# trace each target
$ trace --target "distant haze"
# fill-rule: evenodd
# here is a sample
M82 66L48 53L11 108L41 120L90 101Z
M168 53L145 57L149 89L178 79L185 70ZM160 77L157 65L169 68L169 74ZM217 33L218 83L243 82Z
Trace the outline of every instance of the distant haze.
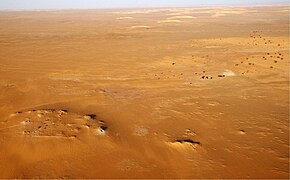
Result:
M80 9L103 8L126 8L157 7L190 7L208 5L237 5L258 4L281 3L289 2L287 0L0 0L0 9Z

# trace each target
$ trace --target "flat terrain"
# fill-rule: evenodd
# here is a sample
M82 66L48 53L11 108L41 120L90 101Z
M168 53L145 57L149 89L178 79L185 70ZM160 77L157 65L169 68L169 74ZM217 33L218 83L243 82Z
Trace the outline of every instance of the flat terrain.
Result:
M289 178L289 17L289 6L247 7L197 8L104 10L22 11L0 11L0 178Z

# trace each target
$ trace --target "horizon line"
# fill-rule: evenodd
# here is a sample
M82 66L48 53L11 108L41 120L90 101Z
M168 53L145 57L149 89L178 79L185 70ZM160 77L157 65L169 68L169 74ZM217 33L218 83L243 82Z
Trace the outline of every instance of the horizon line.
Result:
M102 7L100 8L96 7L90 8L14 8L0 8L0 11L56 11L75 10L120 10L139 9L154 9L181 8L210 8L235 7L260 7L279 6L290 6L290 2L280 2L278 3L259 3L237 4L218 4L204 5L184 6L156 6L148 7L150 6L142 7Z

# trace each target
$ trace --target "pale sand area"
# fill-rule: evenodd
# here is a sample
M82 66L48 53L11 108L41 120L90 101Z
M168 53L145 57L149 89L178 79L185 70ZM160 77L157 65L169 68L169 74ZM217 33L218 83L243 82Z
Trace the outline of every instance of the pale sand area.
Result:
M201 8L117 10L54 11L22 12L0 12L0 178L289 178L289 81L288 6L261 7Z

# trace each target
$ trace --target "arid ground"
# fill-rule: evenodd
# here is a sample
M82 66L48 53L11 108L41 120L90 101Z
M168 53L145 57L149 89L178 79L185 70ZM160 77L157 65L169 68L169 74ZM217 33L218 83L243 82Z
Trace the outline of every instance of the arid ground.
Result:
M90 10L32 11L0 11L0 178L289 178L289 11L289 5L276 6L156 9Z

